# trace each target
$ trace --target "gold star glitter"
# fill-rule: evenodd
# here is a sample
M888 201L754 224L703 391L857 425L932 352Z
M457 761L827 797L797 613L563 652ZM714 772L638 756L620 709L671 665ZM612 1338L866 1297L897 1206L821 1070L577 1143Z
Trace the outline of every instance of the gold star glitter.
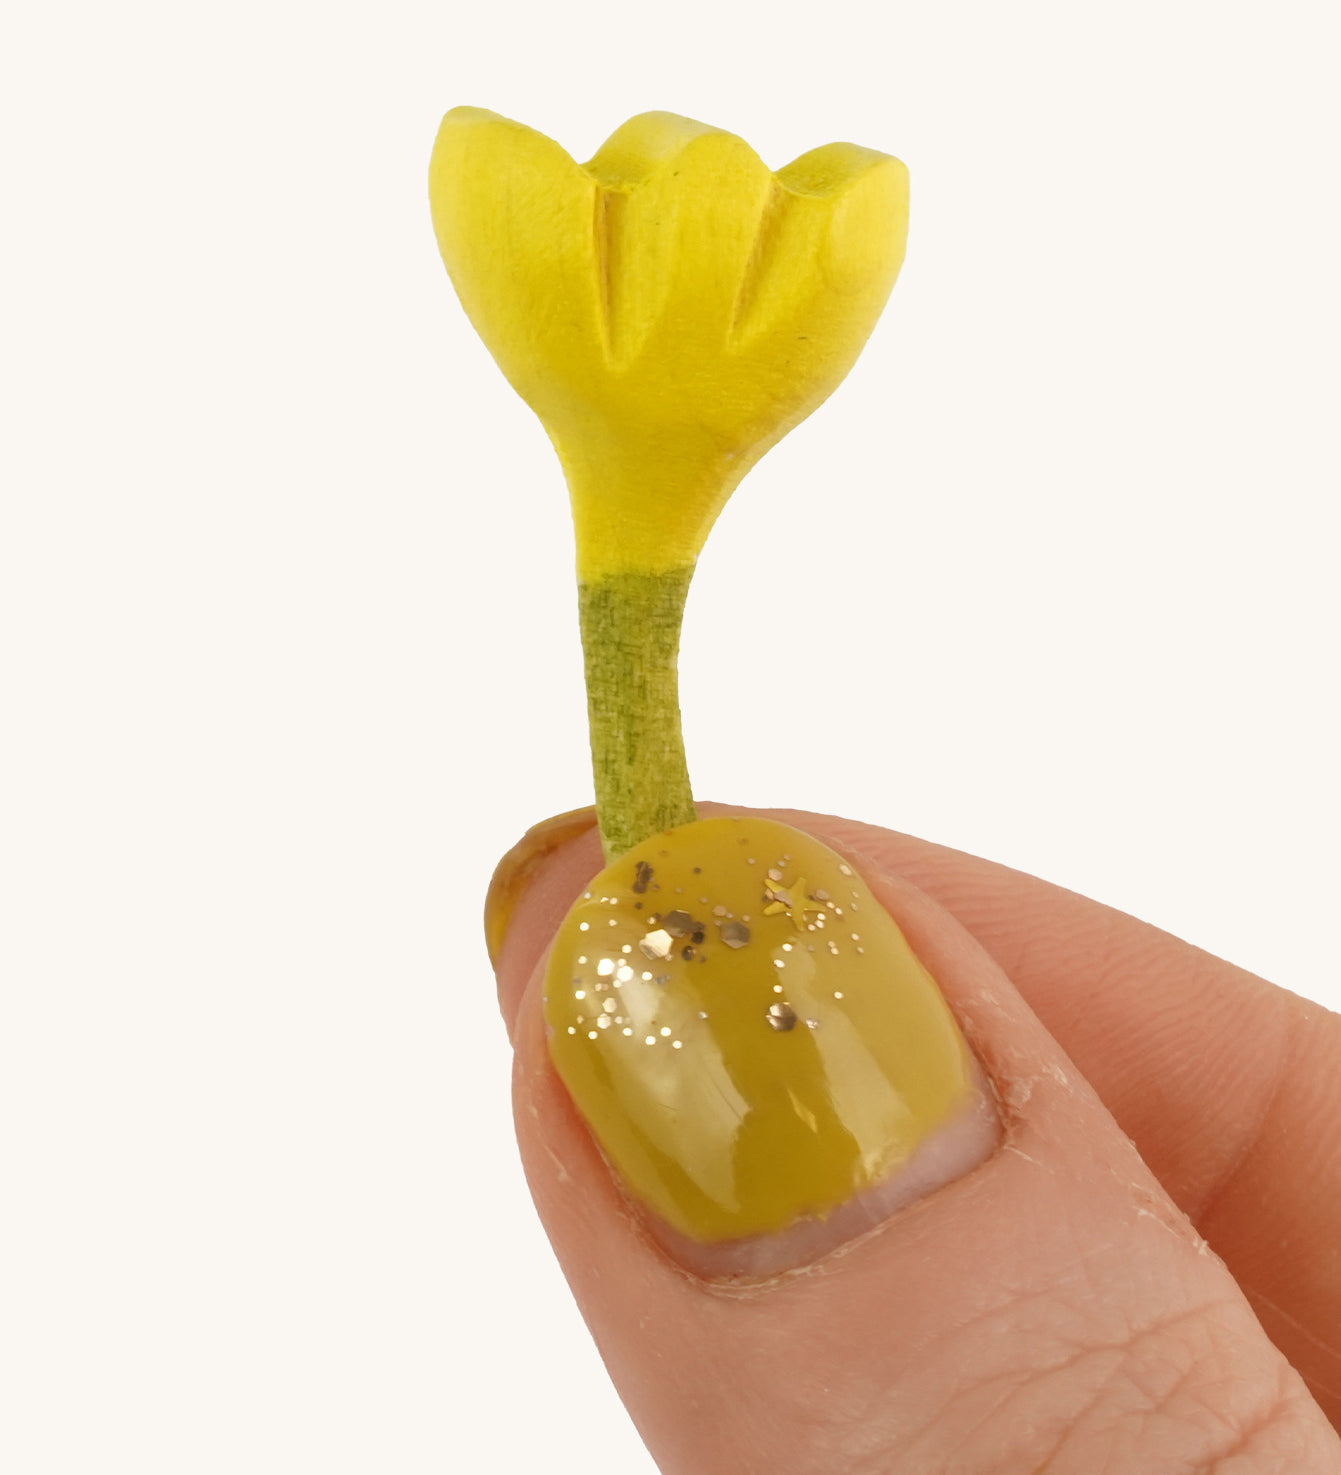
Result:
M808 911L823 914L823 905L806 897L807 880L802 876L793 886L785 886L780 882L770 882L764 889L770 903L762 910L765 916L776 915L785 912L798 931L805 930L805 915Z

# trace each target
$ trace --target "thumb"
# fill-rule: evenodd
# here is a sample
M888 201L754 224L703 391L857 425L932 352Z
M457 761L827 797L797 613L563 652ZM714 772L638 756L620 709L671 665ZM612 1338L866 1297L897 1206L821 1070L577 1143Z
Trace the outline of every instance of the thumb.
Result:
M514 1036L516 1125L530 1187L556 1252L621 1395L662 1470L690 1475L847 1472L1143 1472L1184 1469L1335 1471L1338 1441L1292 1369L1266 1339L1233 1279L1170 1201L1096 1097L995 964L949 915L900 878L872 871L792 827L756 817L706 819L650 840L597 875L589 838L556 848L516 907L499 960L500 991Z

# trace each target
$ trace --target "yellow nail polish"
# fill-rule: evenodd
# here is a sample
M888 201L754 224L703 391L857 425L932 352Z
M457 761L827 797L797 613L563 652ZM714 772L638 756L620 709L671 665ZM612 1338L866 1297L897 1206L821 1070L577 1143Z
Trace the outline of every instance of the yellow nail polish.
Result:
M491 965L496 966L512 915L532 876L544 860L558 847L595 826L596 818L594 807L589 805L553 816L531 827L523 836L498 862L489 885L484 906L484 926L486 945Z
M809 835L770 820L724 817L703 820L651 837L594 878L561 925L546 977L544 1006L552 1061L600 1146L632 1195L679 1234L704 1244L777 1232L807 1218L820 1218L895 1172L931 1134L974 1097L973 1060L943 997L891 918L843 859Z

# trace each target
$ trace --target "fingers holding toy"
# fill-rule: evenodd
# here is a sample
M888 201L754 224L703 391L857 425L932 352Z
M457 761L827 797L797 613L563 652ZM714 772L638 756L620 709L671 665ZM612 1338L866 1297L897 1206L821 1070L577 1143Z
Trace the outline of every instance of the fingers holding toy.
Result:
M462 305L557 450L572 500L597 826L570 814L537 829L499 867L486 923L514 1048L517 1128L536 1204L616 1383L663 1469L683 1472L1337 1470L1341 1447L1318 1402L1337 1409L1338 1239L1338 1021L1151 929L1031 879L886 832L811 816L697 813L680 728L676 677L680 624L696 558L720 509L751 465L830 394L854 362L900 270L907 224L907 170L889 154L829 144L774 172L737 136L670 113L639 114L582 166L545 136L473 107L445 117L429 171L435 230Z
M803 816L804 831L759 818L711 819L665 836L606 872L581 833L560 843L517 902L500 957L500 987L515 1030L517 1126L535 1199L581 1306L639 1427L665 1470L1036 1470L1202 1468L1333 1470L1341 1449L1301 1378L1263 1333L1239 1284L1164 1190L1088 1083L977 939L888 863L893 850L973 903L977 862L963 856L954 882L947 853L861 826L861 851L844 823ZM678 944L672 958L648 958L639 941L663 933ZM988 867L976 879L983 905L1005 880ZM1040 891L1019 925L1038 925L1044 885ZM1173 952L1184 945L1121 918ZM577 903L554 935L562 897Z

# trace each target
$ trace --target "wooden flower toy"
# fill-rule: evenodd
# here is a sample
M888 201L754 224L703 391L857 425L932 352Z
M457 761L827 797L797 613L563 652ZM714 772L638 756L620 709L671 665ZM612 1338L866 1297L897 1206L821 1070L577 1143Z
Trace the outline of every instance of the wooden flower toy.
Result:
M643 113L621 126L585 166L536 131L486 110L462 107L443 119L430 165L430 198L440 251L464 309L510 383L540 418L558 454L571 493L598 821L608 860L647 837L695 818L680 732L676 666L682 612L695 560L720 509L751 465L834 391L855 361L890 293L903 259L908 211L907 171L897 158L842 142L813 149L775 173L737 136L669 113Z
M698 1247L731 1246L732 1264L766 1274L781 1252L835 1213L888 1212L894 1171L944 1132L988 1139L967 1046L933 980L853 868L809 834L755 816L696 819L680 733L676 665L682 611L696 557L723 503L756 460L833 391L855 360L888 296L904 256L907 172L893 157L843 143L818 148L773 174L739 137L665 112L632 118L582 167L547 137L488 112L458 108L444 119L431 159L431 196L440 249L464 307L509 380L542 421L559 455L571 492L598 821L608 863L571 907L551 947L542 996L550 1060L612 1167L673 1253L693 1265Z

